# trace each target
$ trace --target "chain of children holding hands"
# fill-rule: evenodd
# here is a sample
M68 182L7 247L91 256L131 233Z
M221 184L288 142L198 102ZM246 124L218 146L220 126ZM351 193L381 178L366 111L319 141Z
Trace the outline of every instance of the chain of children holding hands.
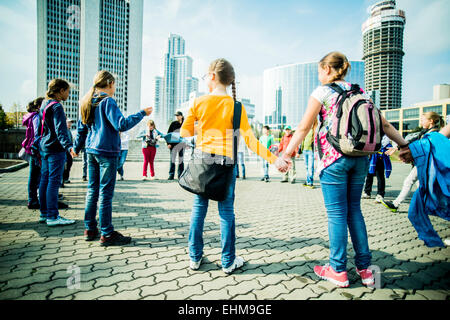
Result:
M91 241L100 238L100 245L123 245L131 242L131 238L115 231L112 222L112 204L117 170L120 165L121 141L120 134L132 128L153 111L152 107L148 107L128 117L123 116L114 99L116 78L107 71L99 71L95 76L93 86L80 102L81 118L77 126L77 135L73 143L66 125L66 117L61 103L69 98L70 86L65 80L55 79L49 83L46 97L33 119L35 136L30 163L30 180L34 166L41 166L41 177L39 187L40 222L53 226L72 224L76 221L60 217L58 209L58 194L66 156L77 157L83 148L87 156L89 176L85 210L85 241ZM320 155L318 170L328 219L330 258L329 264L314 267L314 272L320 277L342 287L349 286L346 267L348 230L354 247L356 270L365 286L374 284L374 276L370 269L371 257L365 223L361 210L361 197L369 166L368 156L346 156L331 145L327 139L327 133L337 112L340 90L350 92L355 87L343 80L351 66L343 53L331 52L319 61L318 74L321 85L311 94L306 111L294 134L288 133L289 139L283 142L283 153L279 158L268 150L269 145L262 143L253 135L244 106L241 113L240 133L247 146L267 163L274 164L279 171L286 174L284 182L293 164L292 158L312 129L318 128L307 141L314 141ZM184 122L180 121L180 136L184 138L196 136L195 149L206 154L233 158L233 115L236 96L235 73L231 64L225 59L217 59L211 63L204 77L209 89L209 94L195 99ZM243 266L245 260L236 254L235 245L236 239L234 206L237 165L233 165L235 171L225 200L218 202L220 221L222 255L221 262L223 271L228 274ZM203 227L208 208L209 199L195 193L191 218L188 243L191 269L200 269L203 255ZM408 143L380 113L381 130L399 147L401 159L407 163L413 163L413 156ZM156 150L145 150L144 178L147 171L147 162L151 164L151 176L154 176L153 161ZM143 133L143 148L155 146L147 144L148 137ZM450 127L446 126L440 133L450 137ZM358 86L358 93L370 101L370 97ZM153 132L155 125L153 121L149 123L148 132ZM96 221L97 205L99 210L100 231ZM162 135L158 130L150 136L156 138ZM435 128L438 124L432 121L427 128ZM226 91L230 85L232 90L232 97ZM320 116L320 126L316 124ZM38 195L29 195L37 199Z

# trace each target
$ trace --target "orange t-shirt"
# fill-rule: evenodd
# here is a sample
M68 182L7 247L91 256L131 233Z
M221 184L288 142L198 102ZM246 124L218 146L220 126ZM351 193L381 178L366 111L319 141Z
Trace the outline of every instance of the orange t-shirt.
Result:
M196 147L204 152L233 158L232 138L233 134L233 123L234 101L232 97L221 95L205 95L194 100L194 104L190 109L186 118L180 130L181 137L188 137L197 134ZM267 161L272 164L276 161L276 157L256 139L250 126L245 108L242 104L241 122L240 125L240 133L249 149L256 153Z

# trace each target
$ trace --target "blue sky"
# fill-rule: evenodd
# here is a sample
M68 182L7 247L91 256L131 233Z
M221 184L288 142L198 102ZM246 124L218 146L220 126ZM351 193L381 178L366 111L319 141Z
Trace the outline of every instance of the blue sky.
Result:
M362 56L362 42L361 25L368 17L367 9L376 0L320 0L312 1L294 0L240 0L215 1L201 0L144 0L143 60L142 71L142 105L153 105L153 77L162 74L162 59L170 32L182 35L186 41L186 53L194 59L194 76L202 77L210 61L223 56L233 63L239 83L238 96L250 98L256 104L258 110L262 105L262 75L265 68L291 63L317 61L329 51L339 50L346 54L350 60L360 60ZM432 85L450 82L450 19L450 0L397 0L397 7L406 11L406 21L404 43L403 106L410 106L415 103L432 99ZM36 65L37 57L36 0L0 0L0 102L8 109L14 101L23 104L34 98L36 91ZM200 82L200 90L205 85Z

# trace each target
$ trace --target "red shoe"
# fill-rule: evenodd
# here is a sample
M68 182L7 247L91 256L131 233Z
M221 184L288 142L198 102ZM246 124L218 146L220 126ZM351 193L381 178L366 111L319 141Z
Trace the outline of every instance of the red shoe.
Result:
M366 269L360 270L356 269L357 273L361 276L362 284L365 285L374 285L375 281L372 271L370 269Z
M338 273L335 271L333 269L329 264L327 264L323 266L315 266L314 269L315 274L321 278L325 280L327 280L340 287L348 287L349 285L348 277L347 275L347 271L345 271Z

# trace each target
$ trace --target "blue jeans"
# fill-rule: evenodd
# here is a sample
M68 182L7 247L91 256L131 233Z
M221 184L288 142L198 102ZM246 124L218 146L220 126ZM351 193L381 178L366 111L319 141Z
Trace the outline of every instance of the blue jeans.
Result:
M38 196L38 192L40 183L41 171L41 166L40 166L38 158L34 156L30 156L29 161L29 167L28 192L28 203L31 204L35 204L39 203Z
M220 220L222 255L221 259L222 267L228 268L234 262L235 256L235 240L236 242L235 225L234 202L235 196L236 168L229 189L228 194L225 200L218 202L218 205ZM195 195L191 218L189 237L189 251L190 259L195 262L199 261L203 254L203 249L204 245L203 238L203 232L204 222L207 212L209 200L199 195Z
M239 176L239 164L241 167L242 171L242 175L243 177L247 176L245 174L244 154L243 152L238 152L237 156L238 164L238 165L236 165L237 174L235 175Z
M41 153L41 177L39 189L40 207L41 217L47 217L47 219L55 219L59 216L58 205L58 193L66 159L66 152L60 152L58 153L45 155Z
M83 177L87 177L87 168L88 164L87 157L87 153L85 149L82 150L83 156L82 155L83 167Z
M124 175L123 166L126 160L127 155L128 151L129 150L121 150L118 160L118 167L117 171L121 177L122 176Z
M86 198L85 218L84 219L86 229L91 231L96 230L97 226L96 216L98 200L100 200L99 211L100 232L104 236L111 234L114 230L112 223L112 202L116 180L117 164L118 157L106 157L88 153L88 165L89 175L88 188Z
M269 162L265 161L267 160L262 160L262 164L264 172L264 178L269 178Z
M369 250L367 233L365 224L360 205L362 191L368 170L369 161L367 157L349 157L343 156L321 172L320 177L321 186L328 217L328 226L330 245L330 264L336 272L341 272L346 270L347 256L347 245L348 237L347 228L349 230L355 253L355 265L360 270L368 268L371 263L371 254Z
M307 172L307 176L306 180L307 184L311 184L312 186L314 179L314 155L313 151L309 150L305 150L303 151L305 162L305 164Z

